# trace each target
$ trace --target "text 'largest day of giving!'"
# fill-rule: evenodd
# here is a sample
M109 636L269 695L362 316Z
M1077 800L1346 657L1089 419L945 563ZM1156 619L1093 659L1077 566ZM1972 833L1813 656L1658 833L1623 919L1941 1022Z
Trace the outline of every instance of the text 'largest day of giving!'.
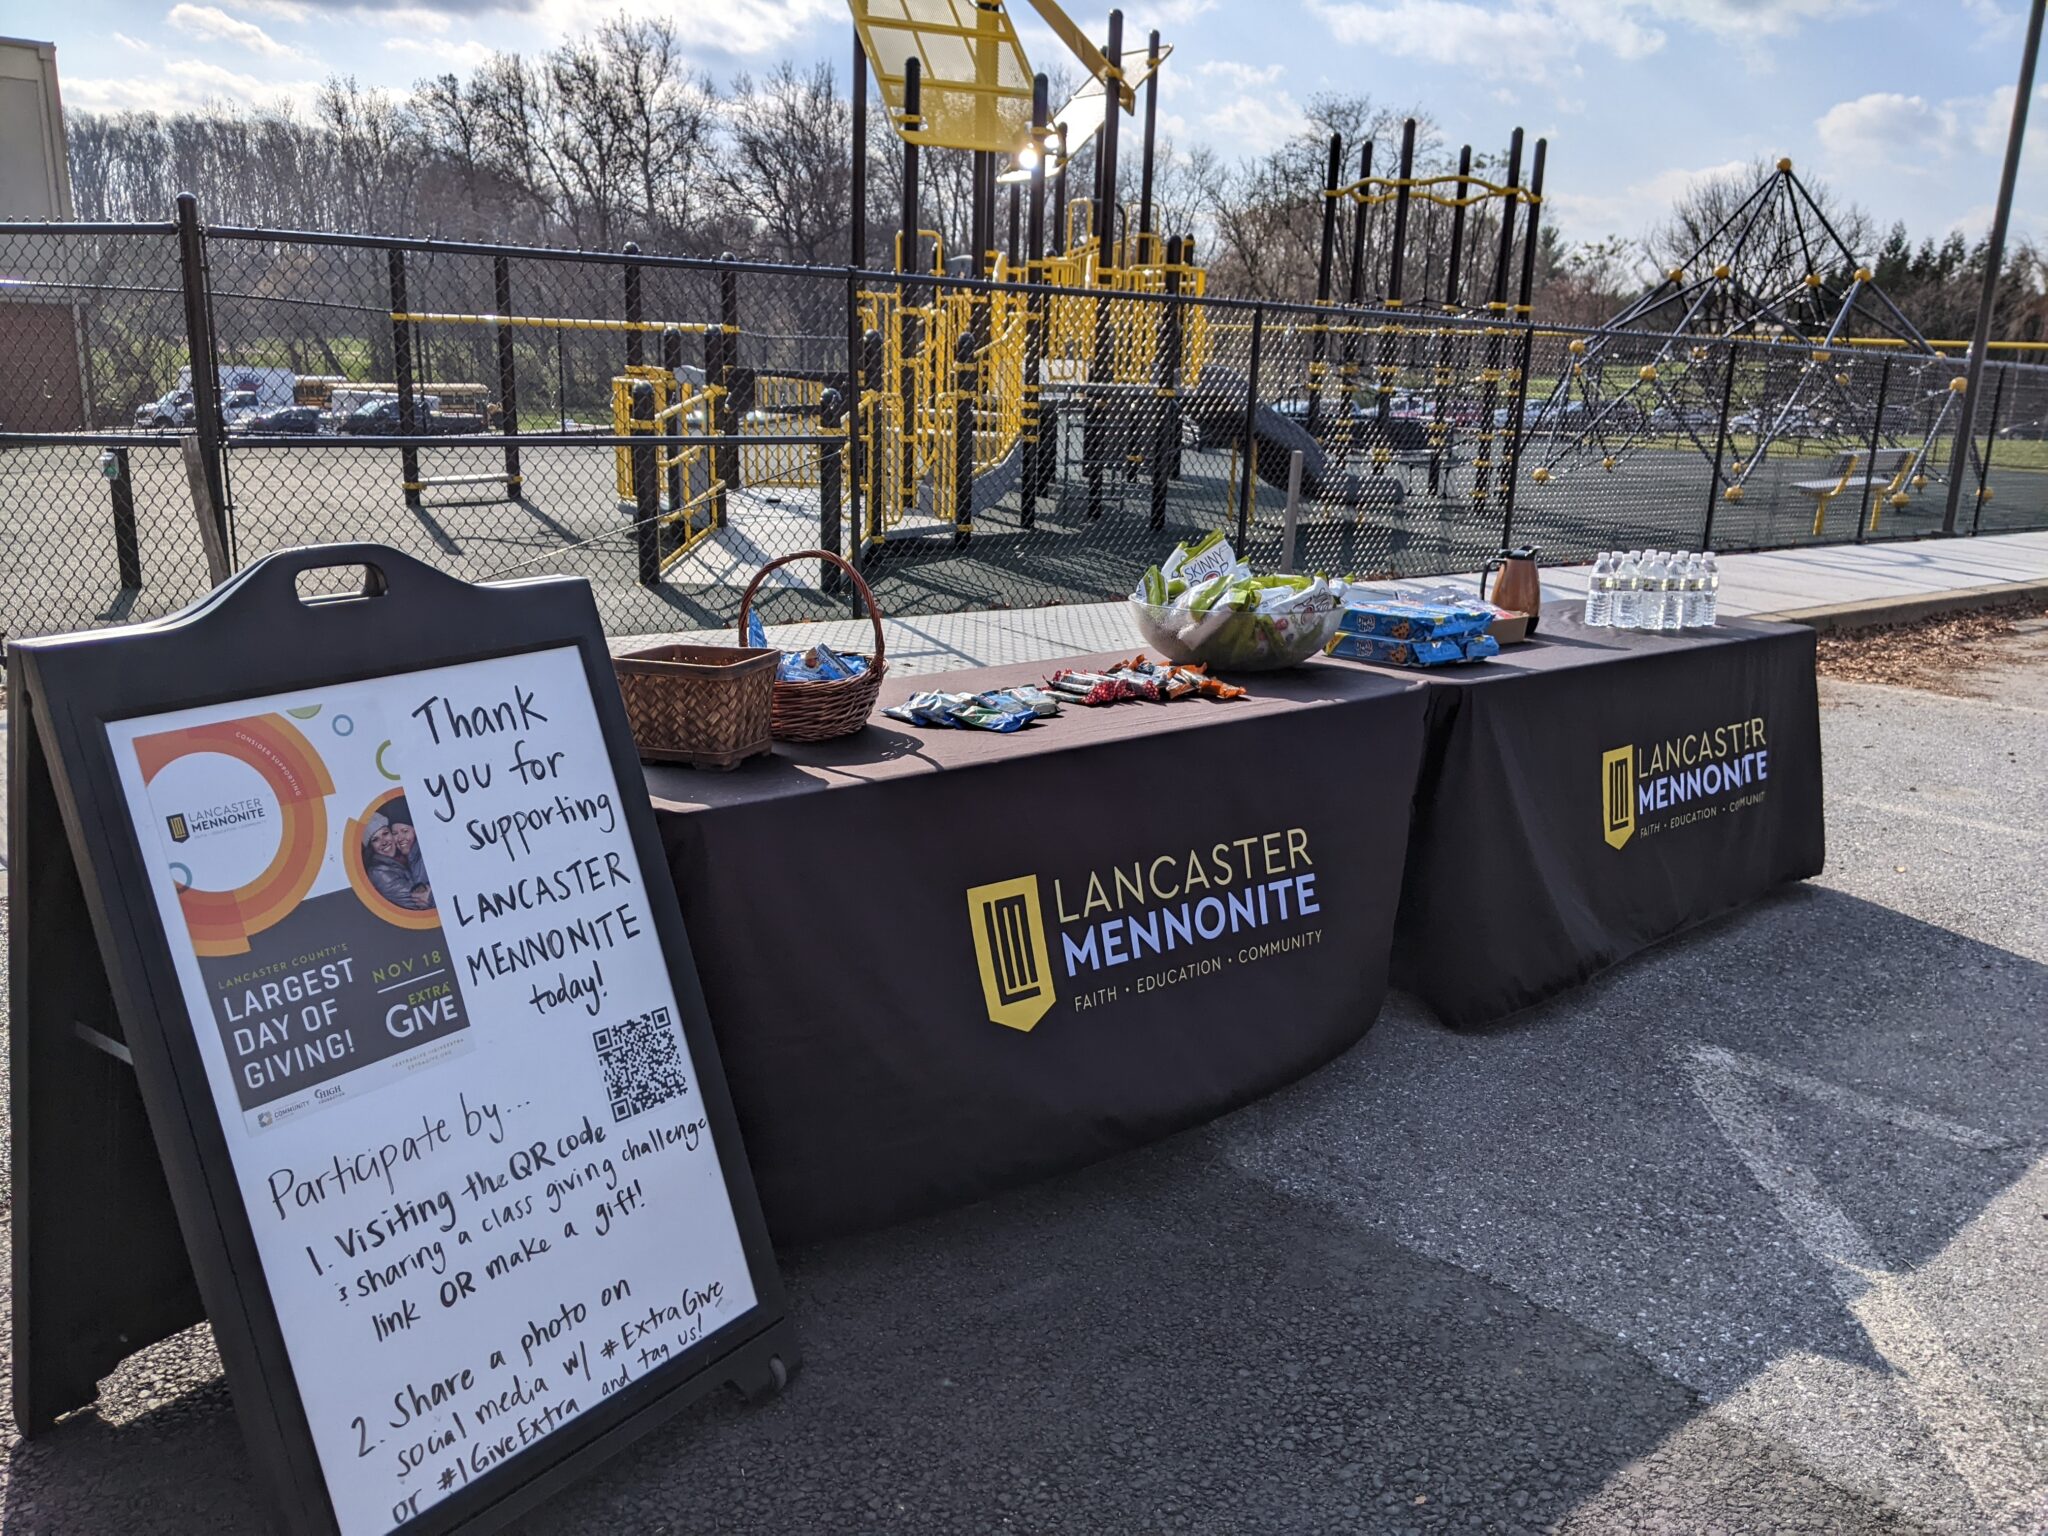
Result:
M757 1299L580 655L563 648L116 722L108 732L328 1490L344 1536L386 1532L463 1487L750 1310Z

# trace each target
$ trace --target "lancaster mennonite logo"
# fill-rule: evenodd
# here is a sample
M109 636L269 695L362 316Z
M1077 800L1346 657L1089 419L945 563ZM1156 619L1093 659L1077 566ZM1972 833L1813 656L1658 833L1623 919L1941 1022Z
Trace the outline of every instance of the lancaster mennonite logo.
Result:
M166 818L170 836L175 843L183 843L190 839L190 832L186 817L183 813L173 813Z
M1037 880L1033 875L968 889L967 896L976 958L990 1021L1021 1031L1030 1031L1056 1002Z
M1635 830L1634 748L1625 746L1605 752L1602 759L1602 796L1604 837L1609 846L1619 850L1629 841Z

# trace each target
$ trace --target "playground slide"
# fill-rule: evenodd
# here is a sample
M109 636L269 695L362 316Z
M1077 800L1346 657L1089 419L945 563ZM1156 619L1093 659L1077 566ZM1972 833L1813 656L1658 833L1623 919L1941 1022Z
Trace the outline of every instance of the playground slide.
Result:
M1399 504L1406 491L1400 480L1390 476L1362 476L1354 472L1331 472L1325 447L1310 435L1303 421L1260 403L1253 412L1253 436L1257 446L1256 471L1261 479L1283 489L1287 484L1291 455L1298 450L1303 456L1302 492L1305 497L1354 507ZM1204 440L1228 442L1242 453L1247 385L1243 376L1211 366L1204 369L1199 383L1187 398L1187 409L1201 430Z

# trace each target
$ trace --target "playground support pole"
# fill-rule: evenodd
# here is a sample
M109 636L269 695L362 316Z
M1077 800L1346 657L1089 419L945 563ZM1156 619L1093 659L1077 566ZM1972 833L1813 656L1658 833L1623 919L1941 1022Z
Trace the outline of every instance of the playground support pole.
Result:
M2005 385L2010 369L2002 367L1995 387L1986 434L1985 449L1979 460L1978 487L1971 528L1973 537L1979 530L1983 508L1987 498L1986 487Z
M1068 150L1068 135L1066 126L1063 121L1057 128L1058 154L1058 170L1055 198L1053 241L1058 253L1063 255L1067 252Z
M1009 190L1005 249L1008 266L1014 274L1019 260L1022 216L1021 211L1022 185L1012 181Z
M1740 352L1740 346L1731 341L1728 345L1729 354L1721 400L1716 442L1701 535L1702 551L1711 551L1714 519L1721 490L1721 471L1726 449L1733 390Z
M1404 121L1395 204L1386 306L1396 311L1403 307L1405 252L1411 194L1409 183L1413 175L1416 121L1411 117ZM1399 344L1391 326L1385 326L1377 352L1374 416L1387 433L1393 393L1392 381L1397 367L1394 361Z
M513 327L502 323L496 327L496 349L499 375L500 429L508 437L516 437L520 432L516 363ZM508 256L498 255L493 260L494 304L497 315L506 316L513 314ZM503 450L508 501L521 499L523 484L520 449L509 443Z
M841 450L821 444L819 470L819 548L836 552L843 546L842 511L844 464ZM825 436L843 432L846 416L844 399L837 389L827 388L822 393L820 403L820 427ZM837 588L838 567L827 561L820 561L820 589L830 593Z
M655 394L652 385L644 379L635 379L631 386L631 415L636 444L629 450L635 501L635 534L639 583L650 588L661 583L660 489L656 467L656 440L654 436Z
M1501 323L1507 311L1506 295L1514 234L1513 206L1506 203L1502 213L1499 245L1487 309L1489 314L1481 404L1482 418L1479 437L1484 451L1475 457L1474 508L1482 509L1493 494L1495 468L1505 471L1505 460L1499 457L1501 440L1505 434L1495 420L1499 407L1499 377L1506 333ZM1511 137L1505 186L1511 189L1519 187L1524 133L1518 126Z
M1027 529L1035 526L1038 495L1042 487L1049 445L1044 436L1041 395L1047 302L1042 290L1044 280L1047 125L1049 110L1049 80L1041 71L1033 80L1031 143L1036 154L1031 168L1025 276L1031 285L1025 342L1023 427L1025 439L1020 492L1020 525Z
M661 366L675 380L680 394L680 371L683 365L683 339L680 331L672 327L662 331L660 349ZM669 511L681 510L688 495L679 450L671 443L670 456L674 460L667 472L667 494ZM679 437L685 428L680 413L669 417L663 435L670 438Z
M848 376L845 399L847 428L846 469L849 540L845 546L830 546L837 552L845 553L857 569L861 551L861 510L867 460L866 422L870 419L863 410L868 387L865 366L867 355L860 326L858 278L854 269L849 269L845 281L845 309Z
M1154 387L1157 415L1150 457L1150 492L1149 527L1156 532L1166 526L1168 479L1179 438L1177 391L1180 361L1178 256L1180 243L1177 237L1168 243L1165 291L1168 297L1158 317L1159 336L1155 351Z
M963 334L956 345L954 385L955 398L954 445L955 453L953 539L955 546L965 543L972 531L975 430L978 393L978 350L972 334Z
M410 322L393 319L393 376L399 407L400 432L409 437L418 432L414 385ZM394 246L387 255L391 305L394 315L409 314L404 250ZM401 464L405 504L415 510L421 507L421 474L418 448L411 446L401 447ZM195 369L195 403L199 398L196 388L198 375Z
M194 408L194 426L203 480L224 553L230 549L228 505L222 455L218 391L219 373L215 353L205 255L195 195L187 191L175 199L185 324ZM417 481L417 474L407 474L406 480ZM418 504L408 492L409 504Z
M721 329L706 330L704 338L704 372L707 387L721 385L724 377L724 355L726 339ZM711 498L711 520L714 527L724 527L726 520L726 510L724 481L726 448L722 445L712 451L712 478L721 483ZM710 394L706 403L706 431L713 436L723 437L729 432L731 424L729 397L721 392Z
M1155 28L1149 34L1147 51L1148 71L1146 93L1141 181L1138 261L1148 260L1154 231L1153 212L1157 107L1161 42L1160 32Z
M1099 266L1106 267L1114 264L1111 252L1115 233L1123 36L1124 16L1119 8L1109 12L1107 44L1103 53L1112 73L1105 85L1105 118L1098 149L1099 156L1096 207L1094 218L1098 236Z
M1861 545L1865 540L1866 526L1872 515L1870 503L1874 479L1876 458L1882 443L1883 413L1886 405L1892 360L1889 354L1882 359L1874 417L1866 457L1866 464L1861 496L1858 503L1854 542ZM1957 477L1952 473L1952 484Z
M1449 428L1446 413L1453 356L1452 331L1446 326L1439 339L1433 419L1431 426L1431 453L1428 484L1431 494L1440 493ZM1468 143L1461 150L1449 241L1444 304L1445 311L1455 311L1459 304L1466 210L1465 203L1472 159L1472 147Z
M913 364L920 347L919 323L909 312L916 288L901 284L898 303L900 416L898 484L900 488L899 508L916 504L916 464L917 406ZM919 229L919 147L914 140L904 140L901 213L896 266L900 272L918 271ZM913 55L904 62L904 124L910 126L921 124L921 61Z
M641 270L637 263L630 260L623 265L624 312L628 327L625 334L626 361L628 368L645 367L645 337L639 326L644 323ZM636 242L627 241L623 247L623 254L630 258L639 254L640 249Z
M1241 457L1241 476L1238 488L1237 548L1241 555L1247 548L1250 514L1256 464L1258 390L1265 312L1262 305L1254 309L1252 327L1242 436L1244 451Z
M857 33L854 40L851 74L852 148L850 186L850 264L854 270L865 270L867 263L867 182L868 164L867 129L868 66L863 46Z
M869 407L868 430L870 435L861 439L869 447L860 457L864 471L870 461L869 452L878 450L883 415L880 402L880 389L884 374L884 346L882 332L871 328L862 336L860 358L864 393L873 393L874 403ZM882 536L881 499L884 478L877 474L865 504L866 537L878 539ZM855 553L859 555L863 540L856 540ZM856 528L862 526L857 515ZM856 507L861 506L856 496Z
M1328 306L1331 297L1337 214L1337 192L1342 160L1342 136L1333 132L1329 141L1324 190L1315 303L1320 308ZM1307 429L1312 437L1319 432L1322 405L1323 377L1327 343L1328 322L1325 316L1317 324L1313 333L1309 371L1309 400Z
M1984 278L1966 372L1966 380L1954 442L1942 533L1954 535L1961 487L1961 467L1973 441L1974 402L1981 385L2028 114L2048 0L2032 0L1998 197L1986 249Z
M1518 353L1509 428L1509 452L1501 548L1510 548L1514 507L1520 476L1520 463L1534 333L1532 314L1533 283L1547 146L1547 139L1539 138L1535 143L1528 191L1529 209L1525 233L1515 318L1523 329ZM1504 210L1503 219L1512 221L1513 207Z
M1181 479L1183 472L1183 411L1180 394L1185 345L1185 306L1175 301L1167 306L1167 373L1174 394L1166 402L1169 431L1167 439L1167 474L1170 479ZM1167 254L1169 265L1166 281L1166 293L1176 301L1182 292L1182 269L1193 264L1193 239L1187 235L1169 242Z

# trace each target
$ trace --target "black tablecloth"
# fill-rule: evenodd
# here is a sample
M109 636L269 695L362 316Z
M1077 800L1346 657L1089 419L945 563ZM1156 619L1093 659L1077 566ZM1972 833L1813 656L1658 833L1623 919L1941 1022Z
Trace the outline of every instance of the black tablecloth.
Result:
M727 776L650 767L647 776L768 1223L780 1242L875 1226L1086 1162L1199 1122L1292 1080L1357 1041L1381 1007L1423 729L1424 691L1415 680L1322 660L1291 673L1250 679L1250 700L1075 709L1014 736L914 729L882 718L858 737L814 747L786 747ZM883 703L927 687L984 689L1044 676L1032 665L890 682Z
M1773 886L1819 873L1825 851L1813 630L1734 620L1712 630L1650 635L1584 627L1567 604L1546 608L1538 637L1489 662L1428 673L1430 731L1396 936L1393 977L1455 1027L1483 1024L1544 1000L1660 939L1748 902Z

